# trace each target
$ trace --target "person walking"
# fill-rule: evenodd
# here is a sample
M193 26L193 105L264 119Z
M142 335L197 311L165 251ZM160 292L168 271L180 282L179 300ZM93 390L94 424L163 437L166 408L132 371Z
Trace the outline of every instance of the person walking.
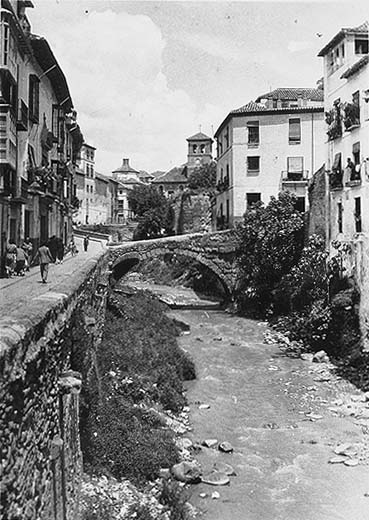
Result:
M83 243L84 247L84 251L87 252L89 244L89 235L86 235L84 238Z
M53 258L49 249L45 243L43 243L39 248L34 259L34 261L39 260L40 270L42 281L42 283L47 283L49 264L51 262L53 262Z
M64 246L62 238L58 237L56 240L56 247L57 245L56 252L56 262L60 264L64 263L63 262L64 252Z
M15 267L16 265L17 247L15 243L11 240L10 240L5 253L5 261L6 275L9 279L14 273Z
M19 276L25 276L26 262L26 254L23 248L19 247L17 247L16 254L16 260L15 273Z
M23 251L24 250L26 257L26 270L29 271L30 269L30 265L32 262L32 258L33 246L31 241L29 237L27 237L24 241L22 247Z

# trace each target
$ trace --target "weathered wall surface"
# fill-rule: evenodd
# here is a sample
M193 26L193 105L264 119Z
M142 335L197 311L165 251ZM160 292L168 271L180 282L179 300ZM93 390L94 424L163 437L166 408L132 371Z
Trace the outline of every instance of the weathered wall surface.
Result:
M207 232L211 231L212 227L212 210L210 196L206 194L190 194L186 192L178 194L178 195L173 202L175 217L174 229L176 234L190 233Z
M78 355L74 348L82 342L76 341L76 324L86 343L85 355L99 339L103 325L105 301L104 273L108 259L104 256L91 260L79 273L72 273L67 284L63 284L60 292L50 292L43 294L34 302L25 305L0 320L0 358L1 362L0 405L0 419L2 458L0 517L11 520L78 520L79 485L82 463L79 436L79 394L82 382L80 373L73 371Z
M308 193L309 191L309 210L308 235L317 234L325 238L326 236L327 209L326 186L326 179L325 166L323 165L314 175L309 184Z

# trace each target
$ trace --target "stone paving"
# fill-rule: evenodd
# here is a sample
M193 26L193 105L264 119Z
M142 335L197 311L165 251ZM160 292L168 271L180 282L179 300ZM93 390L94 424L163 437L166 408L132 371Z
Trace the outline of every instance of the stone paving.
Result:
M104 242L96 241L91 240L87 252L83 251L82 239L76 238L76 244L79 252L76 256L72 257L70 253L66 254L63 264L50 264L49 270L48 283L43 285L41 281L39 266L32 267L28 273L23 277L14 276L8 279L6 278L0 279L0 317L2 318L17 315L24 309L24 313L27 313L27 306L31 303L35 306L34 299L47 293L59 292L64 292L63 287L68 284L70 278L80 271L84 272L85 267L90 263L90 261L99 257L106 251L106 246Z

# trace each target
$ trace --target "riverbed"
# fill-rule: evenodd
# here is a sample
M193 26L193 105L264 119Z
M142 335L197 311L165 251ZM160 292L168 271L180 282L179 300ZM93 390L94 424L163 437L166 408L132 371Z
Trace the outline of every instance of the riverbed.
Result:
M319 375L320 365L299 359L285 357L276 345L266 345L263 340L266 324L232 315L220 310L177 310L170 313L190 326L190 332L179 339L181 346L192 355L197 368L197 379L187 384L187 397L189 404L192 430L188 435L195 444L207 439L230 442L234 449L232 454L221 453L217 448L203 448L196 456L206 474L218 460L232 465L236 473L228 486L216 487L202 483L190 487L190 502L202 512L204 520L369 520L369 472L364 460L355 467L329 463L334 456L333 449L342 442L360 443L369 439L363 432L363 427L356 424L352 416L343 417L329 410L335 399L353 394L360 398L360 393L350 384L335 377L327 381ZM210 498L214 490L220 494L219 498ZM199 407L206 403L210 408Z

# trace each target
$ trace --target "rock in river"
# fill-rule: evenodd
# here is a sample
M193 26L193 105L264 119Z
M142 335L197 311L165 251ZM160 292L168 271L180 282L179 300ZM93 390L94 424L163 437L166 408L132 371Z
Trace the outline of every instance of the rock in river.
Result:
M219 450L225 453L229 453L233 452L233 447L229 442L225 441L224 441L220 443L218 447Z
M195 462L187 461L183 461L174 465L172 468L172 473L175 479L187 483L197 483L201 481L201 469L199 465Z
M226 485L230 483L230 480L228 476L224 473L216 471L212 471L211 473L201 478L202 482L210 485L221 486Z

